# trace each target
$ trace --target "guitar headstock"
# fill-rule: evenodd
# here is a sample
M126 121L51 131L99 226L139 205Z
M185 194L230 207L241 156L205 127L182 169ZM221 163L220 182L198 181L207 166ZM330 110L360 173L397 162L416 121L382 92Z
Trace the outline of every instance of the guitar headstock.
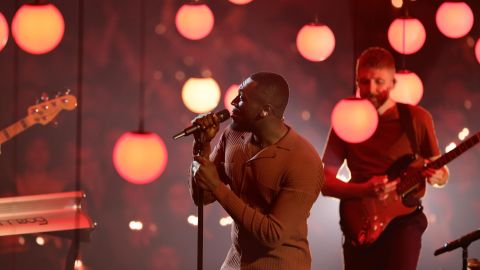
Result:
M45 125L47 124L57 116L60 111L65 110L72 110L76 108L77 104L76 97L72 95L68 92L64 95L58 96L53 99L47 100L43 102L29 107L28 110L28 117L33 121L40 124Z

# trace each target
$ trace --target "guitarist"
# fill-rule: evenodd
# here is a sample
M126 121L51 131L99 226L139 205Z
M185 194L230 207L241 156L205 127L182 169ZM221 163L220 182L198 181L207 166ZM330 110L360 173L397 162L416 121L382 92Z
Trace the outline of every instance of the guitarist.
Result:
M346 142L337 136L333 130L330 131L323 158L325 168L326 182L322 191L323 195L344 199L373 197L380 200L385 200L396 188L398 180L387 182L386 170L399 158L407 154L417 154L426 160L434 160L440 153L431 114L422 107L398 104L388 96L395 84L395 63L392 54L383 48L373 47L364 51L357 60L356 69L356 83L361 97L369 100L375 107L379 116L378 127L373 136L364 142L354 144ZM354 241L345 235L343 247L345 269L403 269L416 269L421 246L421 237L427 226L427 220L420 205L413 213L393 219L376 241L369 245L356 245ZM426 169L423 173L428 183L436 187L441 187L446 184L449 174L447 167L443 167L437 170L433 169ZM336 178L336 174L345 159L352 175L351 182L343 182ZM408 136L406 129L402 123L398 108L404 106L409 112L407 121L413 131L412 136Z

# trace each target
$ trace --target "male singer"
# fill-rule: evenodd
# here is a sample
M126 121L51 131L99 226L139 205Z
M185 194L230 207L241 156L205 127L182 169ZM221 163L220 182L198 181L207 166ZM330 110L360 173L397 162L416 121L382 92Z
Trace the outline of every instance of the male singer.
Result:
M323 166L320 158L313 146L282 121L289 95L289 87L284 78L276 73L260 72L250 76L240 85L238 94L232 102L233 107L232 116L233 122L222 134L220 140L211 153L210 143L219 130L219 117L212 113L197 117L193 122L203 128L195 134L194 153L201 153L194 156L192 171L191 184L194 192L199 187L204 193L204 204L218 201L234 220L231 236L232 244L221 269L226 270L248 269L295 270L311 269L311 258L307 236L307 219L312 206L319 194L324 182ZM193 199L197 203L197 193L192 192Z

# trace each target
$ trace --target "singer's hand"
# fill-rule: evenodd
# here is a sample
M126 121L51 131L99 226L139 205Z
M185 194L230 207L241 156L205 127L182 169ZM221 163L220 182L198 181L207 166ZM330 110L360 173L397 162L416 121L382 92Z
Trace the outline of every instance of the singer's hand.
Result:
M216 167L209 159L201 156L194 156L194 162L197 162L199 165L194 173L194 179L196 184L205 190L212 191L221 183Z
M215 136L219 130L219 128L220 120L218 116L213 113L209 113L207 114L203 114L198 116L192 120L192 124L198 125L202 128L201 129L200 131L194 133L194 137L196 142L203 143L209 143Z

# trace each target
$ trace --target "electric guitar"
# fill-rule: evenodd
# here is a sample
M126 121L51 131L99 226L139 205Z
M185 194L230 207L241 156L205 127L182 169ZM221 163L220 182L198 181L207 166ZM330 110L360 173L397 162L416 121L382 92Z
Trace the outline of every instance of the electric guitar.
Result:
M404 156L397 160L386 172L389 181L400 180L397 186L396 190L392 191L385 200L380 200L376 198L360 198L341 200L340 205L341 228L347 238L351 240L353 245L360 246L365 246L374 243L394 218L412 213L416 210L420 203L420 198L424 196L425 192L426 180L422 173L426 169L431 168L438 169L457 157L475 145L480 141L480 131L475 134L452 150L446 153L436 160L426 164L422 162L423 166L419 167L410 166L422 160L417 159L416 155L410 154Z
M72 95L67 94L29 107L27 111L28 115L24 118L18 121L4 129L0 131L0 144L6 142L35 124L39 124L46 125L57 116L60 111L65 110L71 110L75 109L77 105L76 101L76 97Z

